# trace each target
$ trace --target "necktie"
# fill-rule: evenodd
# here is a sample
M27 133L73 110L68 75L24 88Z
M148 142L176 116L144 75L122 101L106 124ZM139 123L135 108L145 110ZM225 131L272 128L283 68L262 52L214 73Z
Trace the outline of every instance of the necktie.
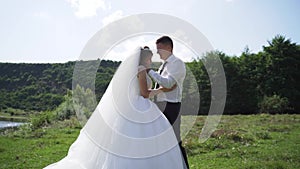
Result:
M160 76L161 75L164 69L167 62L165 61L162 66L162 67L159 72ZM155 89L158 89L160 85L156 82Z
M161 69L159 73L161 76L161 74L163 71L167 62L164 62Z

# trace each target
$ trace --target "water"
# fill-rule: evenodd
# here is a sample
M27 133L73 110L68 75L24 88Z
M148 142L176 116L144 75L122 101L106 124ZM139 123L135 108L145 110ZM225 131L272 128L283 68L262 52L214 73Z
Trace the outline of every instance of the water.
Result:
M0 121L0 128L15 127L19 126L25 123L21 122L18 122L4 121Z

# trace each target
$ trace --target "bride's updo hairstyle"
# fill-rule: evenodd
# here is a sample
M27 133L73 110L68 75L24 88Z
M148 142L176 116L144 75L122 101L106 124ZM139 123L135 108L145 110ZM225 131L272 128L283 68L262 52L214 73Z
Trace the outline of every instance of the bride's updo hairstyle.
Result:
M143 65L144 66L146 65L146 61L148 58L153 56L153 54L149 47L147 46L143 46L145 47L141 48L140 56L140 60L139 65Z

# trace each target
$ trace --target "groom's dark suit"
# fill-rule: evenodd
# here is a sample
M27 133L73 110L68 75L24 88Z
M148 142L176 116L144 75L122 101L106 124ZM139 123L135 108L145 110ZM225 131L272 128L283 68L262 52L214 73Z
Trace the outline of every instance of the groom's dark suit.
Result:
M176 83L177 87L173 90L168 92L161 93L156 96L156 103L166 117L172 125L176 136L185 162L188 169L189 167L186 152L183 146L182 147L182 142L180 136L180 129L181 117L180 113L183 83L186 73L185 65L183 61L173 55L171 55L160 68L157 73L152 70L149 71L149 74L156 83L156 87L158 85L168 88L172 88Z

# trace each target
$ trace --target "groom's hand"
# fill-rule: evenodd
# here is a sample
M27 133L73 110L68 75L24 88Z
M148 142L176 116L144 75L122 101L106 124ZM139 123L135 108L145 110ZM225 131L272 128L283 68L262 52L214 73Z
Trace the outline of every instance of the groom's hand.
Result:
M151 68L147 68L146 71L148 74L150 70L153 70Z
M173 90L177 87L177 84L174 84L171 88L167 88L163 87L159 89L164 92L169 92Z

